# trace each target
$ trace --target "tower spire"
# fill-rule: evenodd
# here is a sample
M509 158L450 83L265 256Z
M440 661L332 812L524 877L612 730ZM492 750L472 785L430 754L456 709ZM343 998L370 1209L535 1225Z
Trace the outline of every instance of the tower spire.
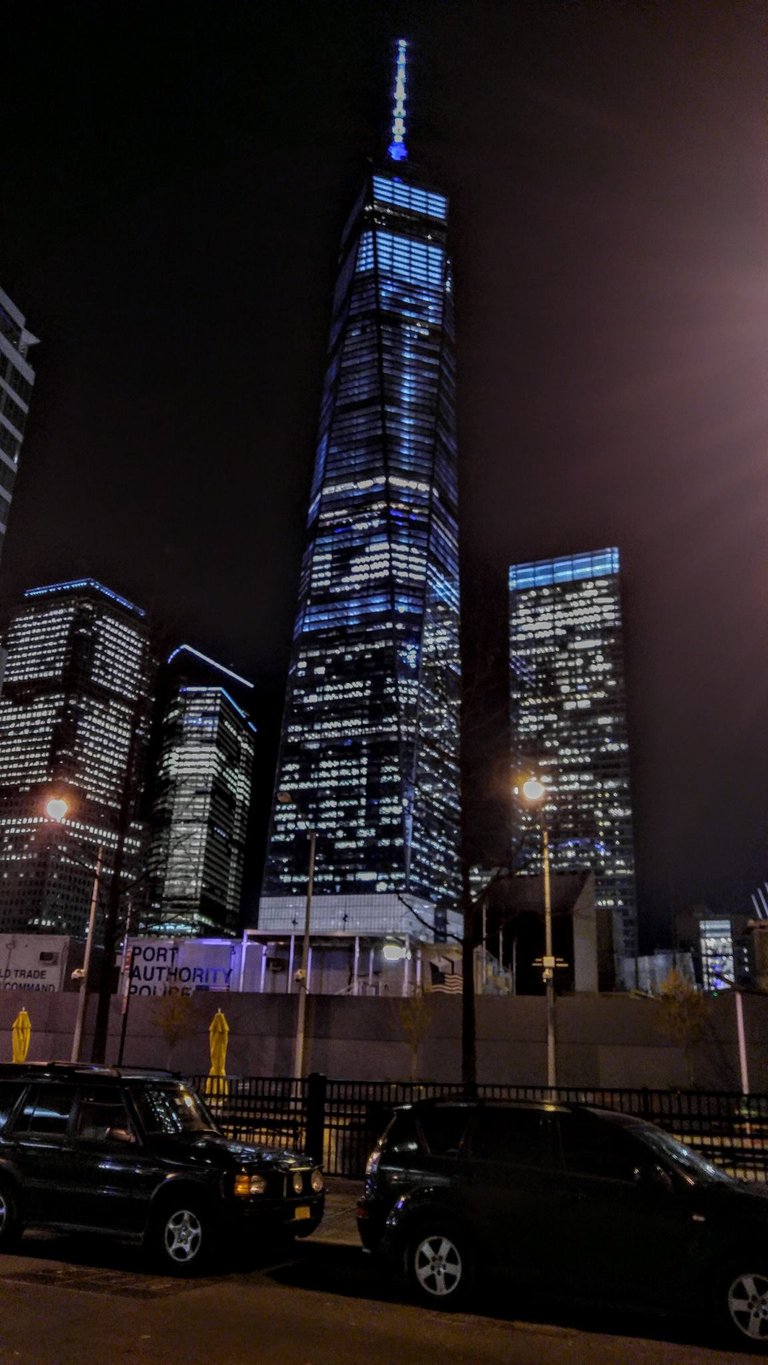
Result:
M406 160L408 155L405 139L406 129L406 85L407 41L399 38L396 51L395 76L393 94L393 109L391 139L387 152L390 159L396 162Z

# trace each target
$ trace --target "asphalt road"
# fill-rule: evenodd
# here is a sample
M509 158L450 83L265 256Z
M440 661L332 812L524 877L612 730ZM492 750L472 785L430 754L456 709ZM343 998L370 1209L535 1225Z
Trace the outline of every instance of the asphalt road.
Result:
M146 1272L139 1251L96 1242L39 1235L25 1238L17 1255L0 1257L0 1361L31 1365L125 1365L139 1361L177 1365L216 1361L216 1365L418 1365L610 1365L730 1365L749 1356L712 1345L703 1326L580 1307L510 1303L502 1292L487 1292L469 1313L444 1314L403 1302L391 1285L380 1283L370 1262L359 1250L353 1220L355 1186L338 1183L331 1190L324 1227L287 1257L262 1256L246 1267L236 1264L213 1276L184 1282Z

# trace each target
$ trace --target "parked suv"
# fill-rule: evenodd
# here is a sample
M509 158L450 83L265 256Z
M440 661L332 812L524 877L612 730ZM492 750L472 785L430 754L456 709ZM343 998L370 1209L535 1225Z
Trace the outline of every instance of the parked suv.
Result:
M0 1249L7 1249L28 1225L105 1234L146 1245L153 1258L170 1271L190 1273L206 1261L224 1232L241 1229L250 1239L280 1233L303 1236L313 1231L322 1219L324 1200L322 1173L309 1157L286 1150L273 1150L226 1140L194 1089L170 1073L53 1063L0 1066Z
M713 1309L741 1342L768 1344L768 1200L765 1190L730 1178L656 1126L612 1111L561 1104L423 1101L398 1109L368 1160L364 1192L356 1213L364 1249L379 1253L403 1273L418 1296L435 1306L450 1306L462 1299L476 1278L492 1270L540 1290L660 1308L676 1308L701 1313Z

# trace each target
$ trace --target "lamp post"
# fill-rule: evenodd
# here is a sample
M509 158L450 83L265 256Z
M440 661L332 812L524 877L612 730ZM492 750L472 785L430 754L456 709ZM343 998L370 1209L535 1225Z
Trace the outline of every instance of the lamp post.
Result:
M90 967L99 897L101 871L103 859L103 844L98 849L92 889L84 958L75 1027L70 1060L74 1063L79 1062L87 1001Z
M116 827L116 837L110 884L104 916L102 969L99 981L91 1060L98 1063L105 1062L109 1028L113 970L117 943L126 849L132 813L137 795L136 765L142 733L146 702L143 689L138 687L134 704L130 739L121 791Z
M101 843L98 848L92 886L84 957L70 1061L74 1063L80 1062L80 1056L87 1003L90 968L99 898L101 874L105 847ZM47 816L55 823L63 825L69 810L68 802L62 798L52 798L47 803L45 808Z
M555 999L554 972L556 961L553 950L549 837L541 804L546 796L546 788L537 778L530 778L523 783L522 794L531 805L540 807L540 825L542 845L542 860L544 903L545 948L542 958L542 978L545 985L547 1028L547 1086L551 1089L557 1086L556 1060Z
M316 843L316 830L308 830L309 850L308 873L301 963L296 972L296 979L299 987L294 1058L294 1075L298 1080L303 1077L306 1037L306 1019L308 984L309 949Z
M127 938L129 930L126 925L126 935L121 973L121 1024L116 1066L122 1067L127 1033L128 1017L130 1002L130 991L135 951L135 945L128 946Z
M462 1081L465 1095L469 1098L476 1097L477 1091L476 1036L475 984L474 979L474 912L468 862L462 859L462 898L463 918L462 941L462 1019L461 1023Z
M298 986L298 999L294 1053L293 1075L298 1081L303 1077L306 1045L306 1026L308 973L312 906L317 833L315 829L307 829L309 847L307 885L301 959L294 978ZM282 805L299 805L292 791L278 791L276 801Z

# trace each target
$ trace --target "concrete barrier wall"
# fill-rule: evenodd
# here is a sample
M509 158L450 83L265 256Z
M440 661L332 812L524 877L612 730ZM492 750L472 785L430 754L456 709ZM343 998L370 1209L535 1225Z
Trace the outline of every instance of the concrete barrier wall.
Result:
M306 1067L341 1080L426 1079L455 1081L461 1078L461 998L436 995L416 998L417 1005L396 998L308 997ZM233 1075L291 1075L297 998L288 996L202 992L188 997L131 998L124 1061L127 1065L169 1067L193 1074L209 1068L208 1027L217 1008L223 1008L230 1030L226 1069ZM661 1010L655 1001L621 995L559 997L556 1006L558 1080L561 1085L624 1087L687 1088L690 1074L684 1048L664 1031ZM545 1081L545 1000L539 997L487 997L476 1000L478 1081L542 1085ZM11 1024L22 1004L33 1022L29 1060L69 1059L77 1005L76 994L0 991L0 1060L11 1060ZM706 1037L691 1050L693 1081L700 1089L741 1089L734 998L726 994L713 1000ZM750 1086L753 1092L768 1092L768 995L743 997ZM117 1000L112 1007L107 1062L116 1062L121 1018ZM88 1060L96 1001L90 998L82 1057Z

